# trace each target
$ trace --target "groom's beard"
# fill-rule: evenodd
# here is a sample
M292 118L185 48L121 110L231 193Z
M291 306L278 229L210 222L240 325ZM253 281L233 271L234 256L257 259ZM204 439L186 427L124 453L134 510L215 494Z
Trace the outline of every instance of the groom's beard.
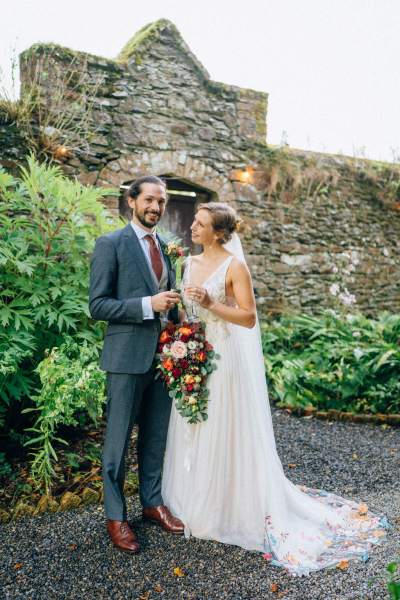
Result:
M160 213L157 213L153 211L147 211L143 214L138 214L136 213L135 215L138 220L143 226L147 228L151 228L155 227L158 223L161 217ZM147 214L148 215L152 215L157 216L157 219L151 220L146 219Z

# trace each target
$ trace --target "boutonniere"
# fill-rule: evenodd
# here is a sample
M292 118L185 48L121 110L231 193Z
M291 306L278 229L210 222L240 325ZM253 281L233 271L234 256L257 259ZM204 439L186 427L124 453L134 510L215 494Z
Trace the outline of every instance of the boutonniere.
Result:
M165 252L169 257L173 263L180 258L183 258L185 254L185 249L176 242L172 241L167 244Z

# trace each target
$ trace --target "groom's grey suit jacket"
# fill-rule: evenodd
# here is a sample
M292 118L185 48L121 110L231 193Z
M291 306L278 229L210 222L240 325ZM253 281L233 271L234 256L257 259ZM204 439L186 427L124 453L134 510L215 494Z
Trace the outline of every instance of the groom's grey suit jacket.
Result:
M131 225L129 224L124 228L97 238L91 262L89 301L90 314L94 319L108 322L100 364L101 369L115 373L141 374L147 372L151 367L156 351L160 328L159 313L154 313L155 319L143 320L142 297L155 295L159 292L157 284L139 241ZM168 256L165 251L165 243L157 233L168 272L168 290L175 286L175 274ZM169 313L169 319L178 323L178 312L176 308Z

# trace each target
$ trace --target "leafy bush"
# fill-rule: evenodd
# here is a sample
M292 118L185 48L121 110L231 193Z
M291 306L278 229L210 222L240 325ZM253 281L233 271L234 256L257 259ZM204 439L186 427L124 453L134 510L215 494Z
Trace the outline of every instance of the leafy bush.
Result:
M0 426L10 435L14 428L32 424L21 422L21 409L38 406L41 414L40 428L51 413L55 397L48 391L52 384L46 375L51 355L57 363L58 358L51 354L44 360L47 349L62 347L57 353L70 352L66 337L73 335L75 343L81 347L83 361L91 346L96 353L102 334L101 324L91 321L87 304L89 267L89 257L96 237L114 226L99 199L115 191L86 187L63 176L58 167L40 164L30 157L27 169L21 169L21 178L15 178L0 169L0 265L1 272L0 291ZM68 412L74 403L77 410L87 399L86 388L80 398L66 394L63 416L67 421L73 417ZM63 422L52 415L47 427ZM28 429L28 438L33 433Z
M33 398L37 408L28 408L23 412L39 411L39 415L33 427L27 429L36 435L28 441L26 445L37 445L39 449L34 455L31 471L31 477L38 486L44 484L48 494L52 478L55 474L52 462L59 460L54 449L53 440L66 444L68 442L56 435L57 429L60 425L69 426L83 426L86 414L95 425L101 415L105 396L104 390L105 376L98 366L98 357L99 345L89 345L87 341L79 344L68 338L59 348L54 347L36 369L39 374L42 387L39 394Z
M342 411L376 413L400 413L400 315L383 313L377 319L367 318L359 314L345 315L327 311L319 316L289 315L282 317L280 321L263 325L263 346L267 377L271 386L271 392L281 405L296 407L312 406L321 409L336 409Z
M387 585L391 600L400 600L400 581L398 578L398 570L400 563L396 562L392 562L387 565L387 572L389 573L389 577Z

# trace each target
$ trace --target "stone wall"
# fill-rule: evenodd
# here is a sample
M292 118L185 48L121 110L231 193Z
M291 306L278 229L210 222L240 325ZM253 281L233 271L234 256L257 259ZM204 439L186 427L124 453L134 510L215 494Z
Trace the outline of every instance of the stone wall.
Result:
M332 267L344 251L352 250L358 253L360 265L348 287L357 297L360 308L372 314L381 309L400 310L400 283L398 266L400 255L400 170L389 165L328 155L273 148L266 145L267 94L212 81L172 24L163 20L141 30L125 47L115 61L51 45L35 45L21 56L22 91L26 94L34 84L47 114L46 119L35 124L36 130L47 142L47 153L62 164L66 173L87 184L118 187L145 173L170 176L196 185L236 207L244 220L243 240L253 275L259 307L264 314L295 308L310 311L332 303L329 287L333 280ZM0 129L0 156L6 165L11 146L15 159L19 159L21 137L13 125L2 125ZM107 200L108 207L115 212L119 209L117 195ZM65 125L75 123L72 133ZM4 133L8 126L11 137Z
M380 310L400 311L400 179L400 170L387 165L332 156L288 151L278 161L264 167L253 175L255 185L234 183L239 210L247 225L244 232L244 239L260 303L266 312L293 309L312 311L321 306L329 307L335 302L328 289L338 278L331 269L346 261L345 254L350 252L359 262L354 273L344 279L349 291L355 294L358 307L368 314L375 314ZM285 163L289 157L294 177L303 175L303 181L296 183L290 178L286 189L275 189L270 180L277 172L286 172Z

